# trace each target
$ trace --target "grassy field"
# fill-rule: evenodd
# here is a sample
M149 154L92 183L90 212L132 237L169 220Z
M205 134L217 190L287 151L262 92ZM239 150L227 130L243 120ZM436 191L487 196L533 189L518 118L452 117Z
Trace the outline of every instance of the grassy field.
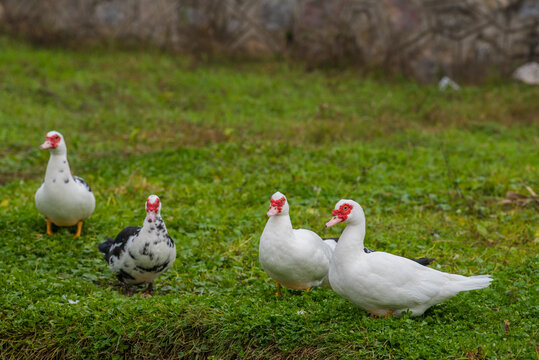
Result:
M495 80L480 86L464 86L460 92L441 92L435 87L348 70L304 71L301 67L274 61L250 63L207 62L156 52L42 49L0 37L0 358L34 359L73 358L185 358L446 359L538 359L539 287L538 283L539 207L530 190L539 193L539 88ZM363 205L367 219L366 246L410 257L436 257L435 268L464 275L492 274L494 281L489 289L464 293L432 308L419 318L375 319L326 288L307 292L285 291L283 298L274 298L274 284L258 265L258 240L266 221L269 198L277 189L289 197L293 225L337 237L343 226L321 231L338 199L351 197ZM161 196L163 217L178 249L175 266L156 281L154 298L123 295L95 245L129 225L142 225L145 198L152 192ZM56 129L65 135L72 172L88 181L96 196L96 211L83 227L83 236L73 240L74 229L62 228L52 237L45 235L45 220L34 207L34 194L44 176L48 153L38 149L47 131Z

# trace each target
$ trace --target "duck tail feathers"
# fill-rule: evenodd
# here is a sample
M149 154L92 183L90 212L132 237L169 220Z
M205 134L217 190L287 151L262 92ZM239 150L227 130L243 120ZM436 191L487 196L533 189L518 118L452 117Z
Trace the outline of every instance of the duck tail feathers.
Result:
M492 279L490 275L479 275L477 276L471 276L464 279L458 282L459 291L464 291L480 289L488 287L491 283Z
M104 242L98 245L98 250L104 254L107 254L109 251L114 241L114 239L112 238L106 238L108 239Z

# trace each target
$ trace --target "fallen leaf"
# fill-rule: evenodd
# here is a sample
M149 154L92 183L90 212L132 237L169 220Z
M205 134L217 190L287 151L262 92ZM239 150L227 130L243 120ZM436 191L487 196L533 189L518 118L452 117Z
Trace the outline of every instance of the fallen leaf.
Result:
M507 192L504 199L501 200L500 204L505 205L510 204L514 204L518 205L525 206L531 203L535 203L539 204L539 199L531 188L527 186L524 186L530 194L529 196L511 191Z

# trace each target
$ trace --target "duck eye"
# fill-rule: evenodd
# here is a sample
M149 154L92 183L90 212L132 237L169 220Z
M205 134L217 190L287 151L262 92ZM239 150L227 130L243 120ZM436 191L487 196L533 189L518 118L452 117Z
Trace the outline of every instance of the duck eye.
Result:
M344 206L343 208L344 210L348 210L348 206Z
M57 139L58 141L59 137L58 134L57 136L56 134L55 139Z

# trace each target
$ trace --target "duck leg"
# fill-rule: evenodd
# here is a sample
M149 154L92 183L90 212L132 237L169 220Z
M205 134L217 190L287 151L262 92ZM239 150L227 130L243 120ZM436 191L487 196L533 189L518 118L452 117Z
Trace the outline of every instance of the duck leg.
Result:
M83 221L78 221L77 226L77 230L75 235L74 238L80 237L81 236L81 232L83 223Z
M276 282L277 288L277 293L276 291L275 296L282 296L281 287L280 283Z
M154 292L153 291L153 282L150 282L147 288L144 292L141 293L141 296L145 297L149 297L153 296Z
M130 289L129 285L125 283L121 283L121 289L122 293L129 296L133 296L134 294L134 292Z
M393 310L390 310L385 314L384 319L392 317L393 313Z
M52 229L52 225L51 221L47 218L46 217L47 227L47 231L46 229L47 235L53 235Z

